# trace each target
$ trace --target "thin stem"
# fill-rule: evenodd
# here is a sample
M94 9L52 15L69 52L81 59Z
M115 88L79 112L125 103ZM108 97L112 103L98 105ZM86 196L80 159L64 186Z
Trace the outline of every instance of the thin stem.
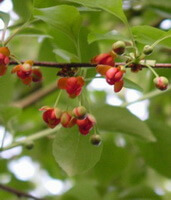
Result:
M0 189L5 191L9 193L11 193L15 195L19 198L25 197L26 198L37 200L44 200L42 198L38 198L34 196L27 193L25 193L23 192L10 187L2 184L0 184Z
M4 147L3 150L3 151L13 148L17 146L21 146L27 144L28 142L32 142L39 139L55 133L56 132L62 127L60 126L55 127L57 128L51 129L46 129L44 130L31 135L32 136L29 136L25 139L18 141L14 142L8 146Z
M4 28L2 34L2 38L1 41L3 47L4 45L5 36L7 29L7 27L4 23Z
M153 98L153 97L164 94L165 93L170 91L171 89L171 84L170 84L167 90L163 91L157 90L155 90L144 95L135 101L123 103L121 106L122 107L126 107L130 105L144 100Z
M156 77L160 77L159 76L155 70L149 65L146 64L146 65Z
M10 55L10 58L16 61L18 63L16 64L22 65L22 64L14 55Z
M151 46L152 47L154 47L163 40L167 39L167 38L171 37L171 35L168 35L154 42Z
M54 108L58 106L57 105L59 101L60 97L62 93L62 90L60 90L56 99L54 106Z

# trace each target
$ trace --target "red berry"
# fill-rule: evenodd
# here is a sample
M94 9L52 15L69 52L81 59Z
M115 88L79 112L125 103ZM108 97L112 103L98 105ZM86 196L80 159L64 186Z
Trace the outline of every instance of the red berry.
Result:
M103 53L101 54L100 54L94 57L91 61L91 63L95 64L99 64L113 66L115 65L114 57L115 56L109 53Z
M39 110L44 111L43 114L43 119L47 124L50 128L54 128L56 126L60 123L60 118L61 114L59 113L61 113L60 109L57 108L43 107Z
M74 97L79 96L82 90L82 86L84 85L84 81L82 77L71 77L67 79L66 82L66 90L69 95L71 98L76 98Z
M77 120L77 124L79 128L80 133L84 135L87 135L90 131L96 122L95 118L91 115L89 113L86 118L81 120Z

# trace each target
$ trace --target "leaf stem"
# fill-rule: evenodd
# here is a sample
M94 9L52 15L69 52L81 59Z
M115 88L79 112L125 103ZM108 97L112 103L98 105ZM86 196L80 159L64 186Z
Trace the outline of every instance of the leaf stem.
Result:
M159 76L157 73L150 65L146 64L146 65L156 77L160 77Z
M62 90L60 90L56 99L54 106L54 108L58 106L57 105L59 101L60 97L62 93Z
M62 127L60 126L55 127L57 128L51 129L46 129L44 130L31 135L32 136L29 136L25 139L18 141L14 142L8 146L4 147L3 150L1 148L1 151L4 151L15 147L17 146L21 146L27 144L28 142L32 142L39 139L55 133L56 132Z
M121 107L126 107L130 105L144 100L153 98L153 97L164 94L165 93L170 91L171 89L171 84L170 84L167 90L163 91L157 90L152 91L144 95L138 99L134 101L130 102L126 102L121 105Z
M155 47L157 44L166 39L170 37L171 37L171 35L168 35L154 42L151 46L151 47Z

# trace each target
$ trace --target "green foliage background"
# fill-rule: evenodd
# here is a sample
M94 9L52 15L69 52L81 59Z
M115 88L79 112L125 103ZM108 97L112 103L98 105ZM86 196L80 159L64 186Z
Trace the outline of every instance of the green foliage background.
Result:
M167 183L171 183L171 95L169 91L150 99L148 111L149 115L148 121L142 121L125 108L106 105L106 91L84 91L89 99L93 97L94 101L90 105L93 114L97 118L98 128L103 140L103 145L96 147L89 144L89 136L79 135L76 129L58 129L50 136L36 140L32 151L22 147L22 151L19 155L6 159L0 158L0 178L6 175L11 178L6 184L26 192L34 191L37 186L31 181L23 181L17 178L9 169L8 165L13 160L17 160L27 155L34 161L40 165L40 169L46 171L52 178L72 182L72 188L57 196L51 194L43 196L50 200L140 200L171 200L171 190L166 187ZM34 21L21 31L10 41L9 46L13 54L21 60L31 59L41 61L68 62L89 62L92 57L102 52L108 52L111 48L112 43L118 40L130 41L133 36L137 46L140 51L145 44L152 44L157 40L171 33L160 29L160 24L163 20L171 18L171 1L167 0L158 1L152 0L143 0L139 1L133 0L124 1L118 0L32 0L13 0L13 9L19 18L9 29L11 34L22 25L29 21ZM47 87L56 81L57 69L42 68L44 79L42 83L29 87L22 85L16 77L11 75L9 69L7 74L0 78L0 124L6 127L14 139L29 136L46 129L38 109L44 105L53 106L58 94L58 90L48 95L34 104L22 109L12 107L11 103L18 101L43 88ZM126 87L140 91L145 95L154 90L152 73L151 75L148 70L144 69L137 74L133 74L128 71L126 75ZM149 59L167 63L171 63L171 38L167 38L158 45ZM65 109L67 103L72 108L78 104L78 100L71 100L63 93L58 106ZM171 81L171 69L157 69L158 74L165 76ZM0 199L16 200L14 195L1 191ZM87 69L87 78L93 78L95 74L95 69ZM125 102L125 90L118 97ZM0 13L1 18L8 23L8 17ZM124 140L124 145L119 142ZM86 106L87 100L84 100Z

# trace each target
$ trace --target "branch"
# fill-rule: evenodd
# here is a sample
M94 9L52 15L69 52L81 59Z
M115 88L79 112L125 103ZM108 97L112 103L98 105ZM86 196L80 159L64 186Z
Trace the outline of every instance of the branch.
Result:
M97 66L97 64L85 63L65 63L49 62L43 62L35 61L34 64L34 66L46 67L55 68L71 67L85 67L92 68ZM171 68L171 63L159 63L155 65L154 68ZM8 64L11 65L18 65L18 63L14 61L12 61ZM124 65L126 63L116 63L116 66L120 65ZM143 66L141 67L145 68L147 67ZM21 61L22 63L25 61ZM128 66L127 66L128 68L130 67Z
M34 92L30 95L22 99L11 104L13 106L21 108L25 108L33 104L48 94L56 90L57 90L57 86L56 81L55 82L49 85L44 88L38 90Z
M27 193L22 192L7 186L0 184L0 189L5 190L5 191L13 194L20 198L23 197L30 198L36 200L44 200L42 198L38 198Z
M38 132L31 135L24 139L17 141L15 141L11 144L5 147L1 150L1 152L15 147L27 144L30 142L34 142L34 141L44 137L46 137L57 132L61 127L59 124L57 127L53 129L49 129L49 128Z

